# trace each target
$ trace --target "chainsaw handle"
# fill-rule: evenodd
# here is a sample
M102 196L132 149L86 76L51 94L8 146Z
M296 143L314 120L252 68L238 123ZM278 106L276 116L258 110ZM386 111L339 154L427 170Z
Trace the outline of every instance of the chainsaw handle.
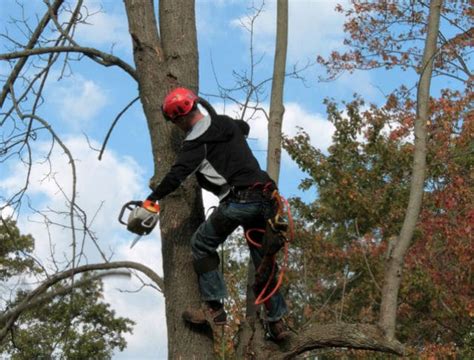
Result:
M127 225L127 222L123 221L123 217L127 209L131 211L135 208L138 207L142 206L143 202L141 201L130 201L123 205L118 218L119 222L124 225Z
M160 212L160 208L159 203L151 200L145 200L141 206L147 210L154 213L158 213Z

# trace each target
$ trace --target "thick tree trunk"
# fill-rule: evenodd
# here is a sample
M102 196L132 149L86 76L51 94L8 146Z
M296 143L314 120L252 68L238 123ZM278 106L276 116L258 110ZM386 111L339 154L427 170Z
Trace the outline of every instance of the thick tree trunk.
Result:
M198 59L194 1L184 0L161 0L159 11L161 40L159 35L152 0L125 0L130 32L133 42L133 51L139 83L140 97L147 120L151 138L155 169L155 180L161 180L174 161L182 140L182 135L178 130L165 122L161 114L161 102L167 92L173 87L182 86L198 91ZM164 289L168 335L168 351L170 359L204 359L213 357L213 346L211 336L189 329L182 320L181 313L188 306L199 307L200 297L197 285L197 279L193 269L189 241L193 232L204 218L201 193L194 181L188 181L178 190L161 201L161 228L164 280Z
M436 53L436 45L439 28L439 23L442 0L432 0L430 4L429 16L427 28L427 34L421 67L421 71L417 94L417 117L415 123L415 148L409 201L401 231L397 241L389 255L385 273L379 322L388 339L394 339L395 331L398 293L400 286L405 255L412 239L421 206L424 186L426 163L426 124L429 119L429 102L430 84L432 75L433 59Z
M267 171L272 179L277 183L279 179L281 156L281 148L283 113L284 115L283 96L286 64L288 29L288 0L278 0L277 5L277 28L274 65L273 74L269 120L268 125L268 144Z

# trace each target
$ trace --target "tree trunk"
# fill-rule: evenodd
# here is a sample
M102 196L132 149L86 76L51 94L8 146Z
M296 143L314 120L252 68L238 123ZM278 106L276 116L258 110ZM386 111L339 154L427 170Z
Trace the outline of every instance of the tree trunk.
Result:
M424 185L426 162L426 125L429 118L429 102L430 84L432 75L433 59L436 54L436 44L439 28L439 23L442 0L432 0L430 5L426 39L417 94L417 115L415 123L415 147L409 201L401 231L397 241L394 245L393 250L389 255L385 273L379 323L388 339L394 339L395 331L398 293L400 286L405 254L411 242L421 207Z
M272 179L278 184L280 168L281 156L282 123L284 114L283 97L286 64L288 29L288 0L278 0L277 5L277 28L274 65L272 87L268 128L268 144L267 167L267 171Z
M184 86L198 91L198 59L194 1L184 0L163 0L159 1L160 39L152 0L125 0L129 29L133 42L133 50L139 84L140 97L147 120L151 139L155 170L154 180L162 179L173 163L182 140L182 135L179 130L168 124L163 119L160 106L163 98L170 89L177 86ZM192 330L186 326L181 317L182 311L189 306L198 307L200 303L197 279L193 269L189 241L194 231L204 219L201 192L194 181L187 181L181 188L161 201L161 229L166 315L168 335L168 355L170 359L204 359L213 357L213 344L209 334Z
M286 64L288 29L288 0L278 0L277 7L277 28L274 65L268 129L268 142L267 171L272 179L278 184L280 168L281 152L281 140L282 136L281 131L284 111L283 100L283 95ZM243 354L245 347L252 337L255 329L254 326L257 316L257 306L254 304L255 300L255 296L253 292L253 286L255 275L255 269L250 258L249 260L247 282L246 324L242 327L241 338L237 352L238 356Z

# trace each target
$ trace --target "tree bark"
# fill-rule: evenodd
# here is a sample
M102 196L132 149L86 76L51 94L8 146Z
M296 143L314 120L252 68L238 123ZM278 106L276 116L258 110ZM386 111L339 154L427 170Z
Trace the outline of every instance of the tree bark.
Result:
M297 336L293 336L281 346L277 351L273 350L266 354L265 358L278 359L290 359L294 358L299 354L315 349L332 347L370 350L401 355L404 353L404 348L397 340L389 340L385 338L382 331L376 326L365 324L347 324L342 322L333 324L312 324Z
M140 97L150 132L155 169L154 184L163 177L173 163L182 140L182 135L179 130L166 123L161 113L161 101L169 90L177 86L184 86L198 91L198 59L194 1L186 0L163 0L159 2L160 38L152 0L125 0L129 29L133 42L133 51L139 85ZM168 355L170 359L204 359L212 357L213 351L212 339L207 333L195 331L186 326L181 317L182 311L188 306L197 307L201 305L197 279L193 269L189 241L194 231L204 219L201 192L194 181L187 181L181 188L161 201L161 232L164 278L164 289L168 338Z
M417 93L417 115L415 123L415 145L409 201L404 220L398 239L389 255L384 278L379 324L384 331L388 339L394 339L395 335L397 304L398 294L400 286L405 255L411 242L418 218L422 202L426 165L426 125L429 118L429 96L433 65L433 61L437 48L436 44L438 35L442 0L431 0L430 5L426 41L421 66L421 71Z
M277 5L277 27L274 65L269 118L268 127L268 144L267 167L267 171L272 179L278 184L281 158L281 147L283 114L285 110L283 104L283 96L285 75L287 51L288 27L288 0L278 0Z
M284 111L283 100L283 95L286 65L288 29L288 0L278 0L277 7L277 24L274 65L269 118L268 127L268 140L267 171L271 178L278 184L280 168L281 152L281 142L282 136L281 131ZM246 319L239 330L239 342L236 351L238 357L244 356L249 342L255 334L255 326L257 319L257 305L255 305L255 295L253 291L253 285L255 277L255 269L250 258L248 264L246 303Z

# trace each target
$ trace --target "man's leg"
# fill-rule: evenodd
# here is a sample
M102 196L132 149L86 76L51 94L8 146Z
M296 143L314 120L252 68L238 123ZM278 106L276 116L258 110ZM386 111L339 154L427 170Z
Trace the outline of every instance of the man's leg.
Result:
M286 303L280 291L278 291L264 303L266 311L266 318L270 335L275 341L282 341L289 335L287 328L283 323L282 318L288 311ZM263 273L256 275L256 283L258 277L259 283L256 287L254 284L255 295L257 298L268 280L271 273L271 262L270 262ZM250 254L255 268L257 272L264 258L264 253L262 249L249 244ZM244 231L247 229L257 228L261 229L265 227L265 221L262 217L258 217L249 223L245 224ZM276 267L274 276L266 292L267 294L271 292L276 285L276 276L278 272L278 267ZM250 234L257 243L262 243L263 239L263 234L255 231Z
M221 300L227 296L225 283L219 268L219 258L216 249L235 229L239 225L238 221L228 218L223 211L227 204L220 204L207 220L203 222L193 235L191 239L191 246L193 258L193 264L198 277L200 291L202 300L206 301L207 305L209 306L210 316L216 324L225 323L225 312L223 312ZM195 323L204 323L209 320L203 310L188 310L183 313L185 320Z

